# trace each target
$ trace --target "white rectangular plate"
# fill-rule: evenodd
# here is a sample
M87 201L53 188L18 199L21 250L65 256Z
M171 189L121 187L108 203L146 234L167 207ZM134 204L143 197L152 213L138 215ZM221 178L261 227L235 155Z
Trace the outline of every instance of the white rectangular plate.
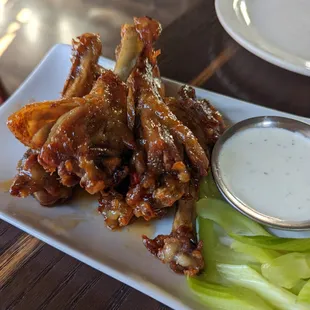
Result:
M48 208L41 207L32 197L21 199L10 196L6 187L2 183L13 178L16 172L16 164L25 151L25 147L15 139L6 126L7 117L29 102L55 99L59 97L70 67L70 60L71 48L67 45L56 45L48 54L23 84L0 109L0 144L2 149L0 153L0 181L2 185L0 189L0 218L16 226L64 252L101 271L141 291L175 309L198 309L202 307L187 287L185 277L174 274L169 268L150 255L141 242L141 235L145 234L151 237L160 234L170 233L171 227L171 217L144 225L137 223L118 232L111 232L105 226L102 217L96 213L97 199L85 194L79 193L66 205L60 207ZM223 96L200 89L196 89L198 96L209 99L224 115L227 120L234 123L250 117L269 115L280 115L294 118L310 123L308 119L290 115ZM166 79L167 92L171 94L175 93L181 84ZM101 57L100 64L106 68L113 68L114 62ZM306 236L306 233L299 233L298 236Z

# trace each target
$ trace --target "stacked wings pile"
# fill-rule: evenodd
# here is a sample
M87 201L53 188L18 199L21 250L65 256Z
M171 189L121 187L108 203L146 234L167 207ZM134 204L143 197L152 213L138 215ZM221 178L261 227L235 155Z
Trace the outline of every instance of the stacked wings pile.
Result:
M9 117L8 126L17 139L29 148L18 165L18 172L11 187L11 195L25 197L32 194L42 205L48 206L68 199L72 194L72 189L78 185L91 194L100 193L99 210L104 217L107 226L111 229L116 229L127 225L141 217L148 221L164 216L169 208L176 205L176 212L171 234L159 236L152 240L143 235L143 241L148 250L162 261L169 264L174 271L191 275L197 274L204 266L201 250L202 244L197 242L193 222L195 215L194 205L200 180L208 171L210 150L224 129L221 115L205 100L196 99L194 88L183 86L180 90L177 98L166 97L157 64L157 56L161 53L152 48L162 29L158 22L146 17L134 18L134 25L123 25L121 32L121 43L116 50L116 63L114 71L106 70L97 64L102 46L98 35L86 33L73 42L72 66L60 100L34 103L26 106Z

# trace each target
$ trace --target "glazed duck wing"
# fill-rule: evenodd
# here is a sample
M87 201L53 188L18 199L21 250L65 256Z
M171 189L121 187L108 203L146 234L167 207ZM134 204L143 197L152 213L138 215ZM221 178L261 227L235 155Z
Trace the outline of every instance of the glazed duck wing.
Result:
M171 235L160 235L153 239L149 239L147 236L143 236L143 242L146 247L152 254L160 259L164 263L169 264L170 268L175 272L191 276L198 274L204 268L204 261L201 253L202 247L202 241L197 242L194 222L195 216L196 188L192 186L189 194L185 196L177 202L177 209L174 220Z
M152 48L161 33L161 26L157 21L147 17L134 18L133 25L126 24L122 27L120 44L116 50L116 64L113 72L98 65L102 47L98 34L85 33L73 41L70 73L62 90L62 99L31 104L10 116L7 125L17 139L30 148L19 163L17 168L18 172L11 187L11 194L18 197L35 196L43 206L67 199L71 196L73 187L78 184L91 194L100 193L99 210L109 228L114 229L128 225L140 216L147 221L164 216L171 207L177 207L170 235L159 235L153 239L143 236L143 243L150 252L176 272L191 276L198 274L205 267L201 251L203 243L197 241L194 222L198 183L209 172L209 159L213 146L225 128L221 114L206 100L198 99L193 88L186 86L181 88L176 98L166 97L157 62L160 51Z
M9 117L7 124L9 128L19 141L30 148L24 155L17 168L18 172L13 181L10 192L13 196L25 197L32 194L42 205L51 205L58 201L63 201L70 197L72 193L72 189L61 184L57 172L53 173L46 172L42 166L38 163L38 152L45 143L49 136L50 132L58 119L73 109L85 104L86 100L82 98L74 97L88 94L94 83L95 77L100 72L104 70L96 64L101 52L101 42L97 35L89 34L85 34L73 41L72 58L72 66L63 91L63 98L58 100L52 101L39 102L27 105Z
M179 90L177 98L165 98L165 102L181 122L191 129L206 152L209 152L212 147L224 131L225 129L225 125L222 116L219 111L212 106L208 100L204 99L197 99L194 88L184 84Z
M32 149L39 150L43 145L46 140L51 129L59 117L76 107L85 103L84 98L77 98L88 94L92 88L96 79L96 75L102 71L97 64L98 59L101 53L102 46L99 36L94 34L87 33L82 35L73 41L72 54L72 64L69 75L64 87L62 94L62 99L51 101L38 102L26 105L18 111L12 114L7 121L7 126L19 141Z
M129 54L129 59L133 59L137 62L133 71L127 81L129 87L128 106L127 110L132 112L128 118L128 124L134 130L137 143L131 163L130 172L131 178L130 187L125 199L124 195L109 195L103 194L103 198L100 203L100 210L104 216L107 224L110 228L114 229L118 226L124 226L124 221L112 221L114 215L110 212L113 199L113 206L120 205L124 211L124 201L132 211L131 216L142 217L146 220L162 216L166 214L166 208L172 206L175 201L182 197L184 193L184 184L179 180L178 175L179 171L175 168L180 162L182 165L183 149L181 144L177 146L175 141L168 128L160 122L154 111L151 107L143 107L143 103L139 99L141 89L137 82L137 72L144 68L144 61L149 54L152 59L151 74L152 81L149 83L155 83L156 90L151 90L150 93L158 92L162 85L154 79L159 77L159 72L156 61L157 52L153 52L152 44L160 34L161 28L159 23L149 18L135 18L135 25L126 25L122 32L122 45L117 49L118 63L122 52L123 42L136 41L136 43L131 42L131 45L138 48L134 48L135 53ZM185 183L189 180L189 176L185 178ZM119 220L122 218L120 211ZM183 173L187 173L185 168ZM114 214L117 214L113 208ZM110 225L111 221L114 225Z
M168 129L171 136L179 143L183 145L187 155L193 167L197 169L202 176L207 174L209 163L209 161L204 151L198 142L192 131L181 122L176 117L165 103L160 94L160 88L157 82L157 77L155 74L158 72L156 59L160 52L153 50L153 44L160 34L161 28L159 23L146 17L142 18L135 18L135 23L136 29L140 36L140 40L144 42L144 48L142 52L136 69L133 73L134 85L136 92L137 109L149 109L154 111L159 122Z
M137 117L136 126L137 135L140 141L140 152L144 153L146 171L138 174L139 183L132 185L127 195L127 201L135 210L135 216L142 216L147 220L164 212L163 208L170 207L184 195L187 184L190 180L190 171L185 162L185 153L194 168L201 175L205 175L209 161L204 151L189 128L182 124L170 110L161 96L161 86L157 81L159 74L156 59L160 52L153 50L153 44L160 34L161 28L158 22L146 17L134 19L137 33L144 46L136 67L131 76L134 85Z
M58 119L59 117L80 105L84 104L85 100L81 98L71 98L69 99L62 99L54 101L47 101L30 104L25 106L18 111L14 113L8 118L7 125L10 130L20 142L34 150L39 150L43 145L47 139L51 129Z
M91 90L98 76L97 75L102 73L102 68L96 64L102 51L102 44L99 35L91 33L86 33L73 40L72 41L72 55L71 60L72 64L69 75L65 83L62 93L62 98L82 97L88 94Z
M130 168L131 180L129 189L126 195L126 203L133 209L134 217L142 217L146 220L161 217L166 214L168 208L174 205L186 192L187 184L191 179L190 170L197 170L198 175L205 175L209 164L207 156L190 129L181 123L165 103L160 94L164 94L156 59L160 52L153 50L153 44L161 33L161 27L158 22L146 17L134 18L134 25L128 26L123 33L125 37L128 33L131 40L137 40L144 45L138 58L134 58L137 62L135 67L128 80L129 87L131 91L130 105L134 107L134 115L132 125L134 129L137 145L132 159ZM100 209L105 217L107 223L111 222L108 217L111 204L107 202L107 194L101 201ZM124 206L124 198L116 197L112 197L114 202L118 200L120 206ZM188 167L186 157L194 168ZM139 42L132 45L141 47ZM117 53L121 56L121 47ZM124 222L120 222L118 226L122 226ZM127 42L123 36L122 42ZM134 35L133 28L135 29L136 35Z
M127 123L126 105L127 103L127 87L112 71L106 70L97 80L90 94L84 97L86 101L85 104L74 109L60 117L55 125L54 125L46 142L42 148L39 157L39 162L46 170L52 173L57 171L61 179L62 184L69 186L73 186L79 182L82 187L92 194L96 193L106 188L114 186L119 182L119 178L123 178L126 174L122 165L123 156L129 149L133 149L135 143L131 132L128 128Z
M168 207L177 206L172 232L167 236L158 236L153 241L144 236L143 241L148 250L165 263L169 264L172 270L192 276L198 273L203 269L204 263L201 252L202 242L197 244L195 228L193 222L195 215L196 188L193 184L208 172L209 160L207 154L190 128L175 116L163 99L160 85L157 81L159 74L156 59L159 53L153 50L152 45L159 35L161 29L157 22L148 18L135 19L135 26L141 40L145 45L132 76L136 107L136 134L139 140L139 152L143 153L135 159L136 185L132 184L127 194L127 204L132 206L136 217L142 216L147 220L156 217L161 217Z
M17 169L18 172L13 181L10 191L11 195L21 197L26 197L32 194L43 205L48 206L53 204L57 201L63 201L70 197L72 193L72 189L64 186L59 183L57 174L54 174L51 175L44 170L42 166L38 163L37 158L38 154L32 150L28 150L18 164Z

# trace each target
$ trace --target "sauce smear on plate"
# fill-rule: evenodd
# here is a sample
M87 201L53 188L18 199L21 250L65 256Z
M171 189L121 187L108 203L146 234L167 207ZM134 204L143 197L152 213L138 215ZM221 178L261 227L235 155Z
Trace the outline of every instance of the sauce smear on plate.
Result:
M303 220L308 220L310 216L310 139L301 134L278 128L252 128L238 133L225 142L219 156L219 164L223 181L233 194L250 207L261 213L284 220L298 221Z

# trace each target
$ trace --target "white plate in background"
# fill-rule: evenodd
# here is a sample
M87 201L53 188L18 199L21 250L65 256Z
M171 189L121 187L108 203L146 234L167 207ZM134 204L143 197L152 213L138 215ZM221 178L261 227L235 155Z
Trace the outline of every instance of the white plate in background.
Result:
M74 199L62 207L47 208L41 207L33 197L22 199L10 196L6 189L2 187L0 191L0 218L87 264L131 286L173 308L178 310L187 309L199 309L203 308L187 286L185 277L175 274L165 265L151 255L142 244L141 235L145 234L151 237L160 234L170 233L172 222L171 216L145 225L134 224L120 231L112 232L106 228L102 217L96 213L97 199L89 195L75 195ZM16 172L16 164L23 154L26 148L19 142L14 137L6 127L6 121L9 115L24 105L30 102L54 99L58 98L70 68L70 61L71 47L67 45L56 45L48 54L22 85L0 109L0 145L2 146L0 154L0 184L12 178ZM310 120L265 108L203 90L197 89L198 96L209 99L224 115L230 122L234 123L250 117L268 115L289 116L303 121L310 122ZM181 84L165 79L167 92L174 95ZM100 64L108 69L113 67L114 62L108 59L100 58ZM310 236L310 233L298 233L298 236ZM283 231L282 234L293 235Z
M285 69L305 75L310 76L310 0L215 0L215 6L217 15L223 27L238 43L251 52L269 62Z

